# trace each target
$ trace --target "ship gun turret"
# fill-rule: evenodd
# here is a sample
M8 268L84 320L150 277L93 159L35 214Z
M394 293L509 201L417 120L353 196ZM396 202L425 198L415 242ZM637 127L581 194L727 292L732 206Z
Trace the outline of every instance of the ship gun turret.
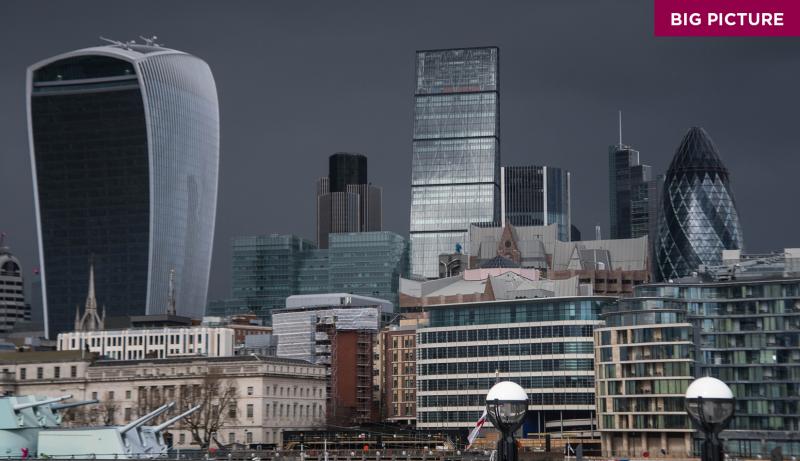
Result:
M47 456L53 458L71 458L82 455L87 455L99 459L139 459L157 457L166 452L162 448L164 439L160 435L161 431L189 413L185 413L156 426L144 426L172 408L176 403L170 402L122 426L93 427L78 429L42 431L40 435L38 457Z
M167 454L169 447L165 441L163 435L163 431L174 424L190 415L200 409L203 405L198 405L156 426L144 426L140 432L145 449L147 454L159 456Z
M0 398L0 455L23 456L26 452L32 455L38 449L38 435L41 429L58 428L63 420L60 410L97 402L96 400L66 403L59 403L72 397L70 394L58 397L50 398L31 396L21 396Z

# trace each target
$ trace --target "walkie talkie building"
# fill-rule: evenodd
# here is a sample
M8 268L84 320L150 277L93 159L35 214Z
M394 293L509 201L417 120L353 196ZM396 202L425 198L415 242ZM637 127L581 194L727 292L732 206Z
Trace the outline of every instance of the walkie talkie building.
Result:
M689 275L701 265L721 265L722 249L741 249L743 245L742 233L735 203L729 182L729 173L721 161L715 145L703 128L693 126L682 140L669 167L665 178L662 207L659 214L658 239L656 243L656 279L662 281Z
M106 306L109 317L166 313L170 269L174 269L177 314L195 317L203 315L206 304L216 209L219 155L219 117L216 87L209 65L197 57L150 43L143 45L120 43L68 52L39 62L28 69L27 84L29 138L34 185L46 330L50 338L67 328L86 295L89 258L94 255L97 303Z

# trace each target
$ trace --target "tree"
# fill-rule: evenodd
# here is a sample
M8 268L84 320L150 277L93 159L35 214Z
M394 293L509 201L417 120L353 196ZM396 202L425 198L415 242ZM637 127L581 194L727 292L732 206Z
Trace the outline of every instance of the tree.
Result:
M213 435L227 423L236 420L237 391L233 383L227 379L223 379L223 374L220 369L209 368L199 385L188 386L181 388L180 399L180 407L182 412L196 405L203 405L200 409L182 420L181 425L190 431L194 443L199 444L203 449L208 448L212 440Z

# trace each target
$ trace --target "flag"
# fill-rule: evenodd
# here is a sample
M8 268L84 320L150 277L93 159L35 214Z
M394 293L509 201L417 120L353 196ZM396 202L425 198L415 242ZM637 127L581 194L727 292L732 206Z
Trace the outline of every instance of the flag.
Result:
M469 443L467 447L468 449L472 445L480 432L481 429L486 422L487 414L485 408L481 417L480 417L475 426L469 434L468 437L468 441Z

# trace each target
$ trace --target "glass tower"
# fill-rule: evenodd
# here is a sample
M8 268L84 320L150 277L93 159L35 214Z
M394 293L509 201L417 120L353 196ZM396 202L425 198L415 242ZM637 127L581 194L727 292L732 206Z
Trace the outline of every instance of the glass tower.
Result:
M286 307L286 298L291 295L340 292L385 299L397 306L399 302L399 278L408 276L408 241L400 235L387 231L373 232L335 233L330 235L330 244L328 249L318 249L311 241L292 235L242 236L233 239L232 280L232 295L230 299L212 301L208 307L208 314L221 316L252 312L270 324L272 311Z
M553 224L558 224L558 238L563 241L570 241L571 235L570 196L570 173L560 168L541 166L513 166L501 168L502 172L501 182L503 190L502 210L503 216L502 225L509 223L514 226L539 226Z
M651 216L651 209L649 205L649 199L655 184L652 180L651 166L640 164L639 152L626 145L620 144L609 147L609 173L610 235L611 239L637 238L648 234L655 216Z
M474 222L499 222L499 170L500 158L499 135L498 47L422 51L417 51L412 172L412 192L410 226L411 254L411 273L433 279L438 277L439 254L453 252L457 243L464 244L469 225Z
M109 317L166 313L170 273L174 268L177 312L190 317L201 317L206 301L216 209L219 151L219 120L216 88L209 66L199 58L160 46L119 44L69 52L35 64L28 69L27 82L29 133L37 218L46 334L53 337L73 321L76 306L85 301L90 256L94 256L97 300L106 307Z
M702 265L720 265L722 249L741 249L743 245L742 233L733 195L729 183L729 174L719 157L716 147L704 129L693 126L683 138L668 169L663 187L663 199L659 216L658 236L655 248L656 264L656 279L662 281L688 275Z

